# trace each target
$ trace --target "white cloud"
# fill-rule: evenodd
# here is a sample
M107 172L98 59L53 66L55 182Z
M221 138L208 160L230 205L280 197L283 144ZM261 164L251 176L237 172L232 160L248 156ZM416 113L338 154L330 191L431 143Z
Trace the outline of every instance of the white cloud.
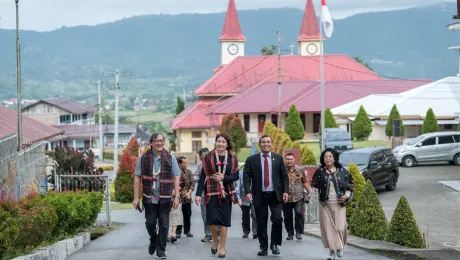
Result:
M22 29L43 31L52 30L64 26L93 25L117 20L127 17L138 15L165 13L207 13L222 12L226 10L228 0L20 0L20 25ZM341 18L355 14L364 12L400 9L416 6L431 4L446 2L452 2L456 0L369 0L365 1L359 0L326 0L334 19ZM306 0L236 0L237 8L241 10L246 9L289 7L304 9ZM15 5L13 0L0 0L0 28L15 29ZM316 11L319 7L320 0L315 0Z

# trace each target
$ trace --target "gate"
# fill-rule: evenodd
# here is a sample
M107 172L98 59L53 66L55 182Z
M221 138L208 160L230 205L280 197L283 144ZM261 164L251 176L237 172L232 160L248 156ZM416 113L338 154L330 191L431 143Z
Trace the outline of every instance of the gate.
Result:
M109 174L99 175L59 175L55 173L55 176L57 191L61 192L70 191L82 191L84 190L92 192L100 192L104 195L105 199L105 221L103 212L100 213L97 220L98 224L107 225L110 229L111 225L110 204L110 178Z

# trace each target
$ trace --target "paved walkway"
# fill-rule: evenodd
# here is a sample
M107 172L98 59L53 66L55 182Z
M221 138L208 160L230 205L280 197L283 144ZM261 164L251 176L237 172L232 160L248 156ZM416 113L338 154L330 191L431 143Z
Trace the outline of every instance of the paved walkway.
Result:
M156 257L149 255L147 249L149 241L146 229L144 224L145 220L144 215L134 210L113 211L112 218L114 222L125 223L125 225L91 242L76 254L71 256L68 260L89 260L93 259L102 260L135 259L155 259ZM203 243L200 240L203 235L203 227L199 207L194 204L192 207L192 228L193 238L181 238L174 244L168 243L166 253L169 259L183 259L192 260L215 259L218 255L212 256L210 252L211 243ZM232 226L229 230L227 246L227 255L226 259L264 259L256 255L259 250L259 245L257 240L240 238L243 234L240 222L241 220L241 209L237 206L233 206ZM279 259L309 259L313 260L320 259L327 259L328 250L323 248L321 240L313 237L303 236L303 240L285 241L286 234L284 232L283 237L283 245L280 247L281 255L275 257ZM342 259L365 260L384 260L389 258L369 253L353 247L346 247L344 251L345 255ZM268 258L274 258L269 249Z

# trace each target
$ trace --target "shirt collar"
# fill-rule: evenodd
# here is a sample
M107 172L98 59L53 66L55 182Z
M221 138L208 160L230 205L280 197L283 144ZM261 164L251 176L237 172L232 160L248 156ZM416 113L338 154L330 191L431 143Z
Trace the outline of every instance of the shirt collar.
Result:
M264 157L264 153L262 152L260 152L260 157L264 158L262 157ZM269 152L268 154L269 155L267 156L271 158L271 152Z

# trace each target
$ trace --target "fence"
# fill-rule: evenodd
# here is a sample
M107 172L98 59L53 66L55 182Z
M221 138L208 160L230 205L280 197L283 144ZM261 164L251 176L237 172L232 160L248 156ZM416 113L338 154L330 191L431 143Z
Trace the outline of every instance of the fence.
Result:
M26 148L19 152L17 150L17 138L15 134L13 134L0 139L0 199L7 198L17 200L34 192L38 192L45 182L46 184L46 164L45 143L38 143Z
M92 192L100 192L104 194L105 198L105 221L102 217L103 217L103 211L98 217L98 224L107 225L110 229L111 225L110 204L110 174L98 175L78 175L74 174L68 175L59 175L55 172L55 176L57 191L61 192L66 191L77 191L84 190Z

